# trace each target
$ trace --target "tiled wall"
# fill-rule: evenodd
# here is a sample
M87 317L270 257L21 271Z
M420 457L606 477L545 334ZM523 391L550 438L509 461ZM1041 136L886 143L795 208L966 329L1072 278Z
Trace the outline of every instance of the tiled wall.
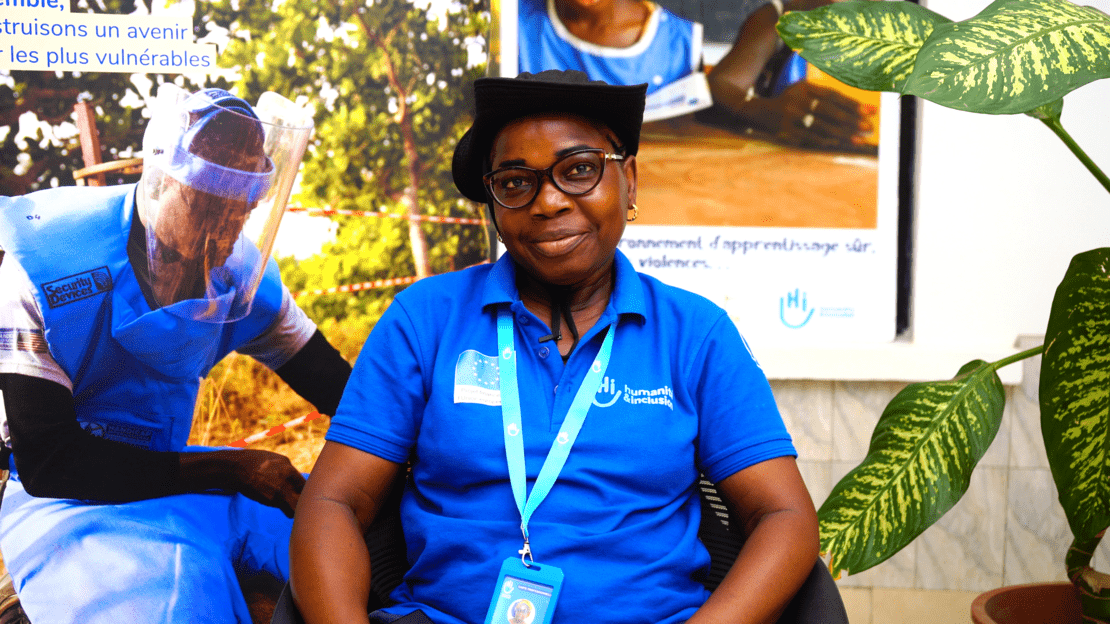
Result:
M1040 357L1013 365L1025 367L1023 384L1007 388L1007 406L999 434L974 472L969 490L951 511L900 553L873 569L839 579L840 587L971 591L980 592L1004 585L1065 580L1064 556L1072 538L1058 501L1041 439L1037 388ZM837 481L864 458L872 430L886 404L907 383L771 380L775 395L798 450L800 469L818 508ZM1095 567L1106 571L1110 546L1105 540L1095 557ZM1033 337L1018 345L1021 349L1038 345L1041 340Z

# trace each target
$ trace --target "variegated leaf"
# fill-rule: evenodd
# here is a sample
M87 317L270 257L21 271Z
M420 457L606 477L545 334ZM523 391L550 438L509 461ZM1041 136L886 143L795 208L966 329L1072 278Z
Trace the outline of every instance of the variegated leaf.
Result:
M1110 77L1110 17L1095 8L1072 4L1066 0L997 0L972 19L961 22L938 25L920 51L912 73L902 93L916 95L950 108L982 113L1002 114L1023 113L1063 97L1067 93L1094 80Z
M1076 540L1088 540L1110 525L1110 417L1110 249L1103 248L1082 253L1074 257L1056 293L1051 309L1041 370L1040 391L1042 432L1051 469L1063 508Z
M966 493L972 471L993 440L999 428L1005 400L1002 384L991 364L976 360L965 365L954 380L913 384L904 389L886 407L873 433L868 454L864 461L838 483L819 510L822 551L830 555L830 570L836 577L841 570L856 574L881 563L898 552L948 511Z
M1049 121L1053 120L1058 122L1062 114L1063 106L1063 99L1061 98L1025 112L1025 114L1043 121Z
M809 62L844 83L866 90L899 92L912 71L916 55L937 24L951 22L942 16L911 2L875 2L867 0L850 0L808 11L786 13L779 21L777 28L783 40Z

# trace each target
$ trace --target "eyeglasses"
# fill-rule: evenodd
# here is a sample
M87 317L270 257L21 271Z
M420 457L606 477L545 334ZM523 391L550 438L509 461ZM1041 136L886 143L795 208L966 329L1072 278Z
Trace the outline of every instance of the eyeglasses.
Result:
M483 181L489 195L499 204L508 209L523 208L532 202L538 194L545 175L551 179L556 188L569 195L582 195L594 189L599 183L604 173L605 162L609 160L623 161L624 155L606 153L602 148L591 148L570 153L558 160L549 167L541 170L520 166L502 168L483 175Z

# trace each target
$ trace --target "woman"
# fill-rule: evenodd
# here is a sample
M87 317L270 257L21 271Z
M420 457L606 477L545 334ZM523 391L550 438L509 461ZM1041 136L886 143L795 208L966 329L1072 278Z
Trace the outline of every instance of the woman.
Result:
M482 622L487 613L506 613L523 583L498 574L509 568L562 575L561 592L533 592L539 624L553 608L555 622L770 622L812 569L818 550L816 516L765 378L725 312L702 298L638 274L616 247L626 223L636 217L636 160L645 89L592 82L581 72L549 71L475 82L476 120L456 149L452 170L456 184L467 198L488 202L507 252L497 263L424 280L399 295L368 338L297 512L291 548L293 594L307 622L363 622L371 569L362 537L399 469L412 462L401 512L411 569L392 597L400 603L372 616L379 623L419 609L437 623ZM700 512L696 486L699 470L718 483L749 535L732 570L711 597L694 577L710 560L696 536Z

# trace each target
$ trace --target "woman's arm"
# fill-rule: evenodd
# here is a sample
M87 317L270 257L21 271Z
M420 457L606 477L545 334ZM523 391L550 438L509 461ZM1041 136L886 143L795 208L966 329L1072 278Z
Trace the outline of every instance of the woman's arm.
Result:
M716 590L688 623L693 624L730 624L774 622L812 570L819 551L818 523L813 503L792 457L780 457L753 465L736 473L717 484L717 489L729 504L734 514L733 520L741 524L747 537L739 556Z
M291 585L295 601L306 622L312 624L331 622L355 623L368 621L366 609L370 590L370 561L363 535L375 517L401 467L397 464L342 444L328 440L322 450L298 504L290 545Z

